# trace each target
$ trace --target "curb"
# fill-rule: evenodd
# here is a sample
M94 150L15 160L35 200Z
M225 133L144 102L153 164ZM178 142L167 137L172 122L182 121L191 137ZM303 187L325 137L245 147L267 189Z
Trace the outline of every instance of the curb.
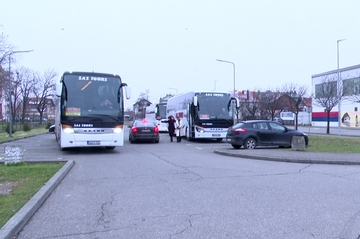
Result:
M7 239L13 239L26 223L32 216L40 207L50 194L56 187L60 182L63 179L73 166L75 164L73 160L69 160L34 196L5 224L0 230L0 238Z
M253 155L237 153L230 153L222 151L216 150L215 149L213 153L221 155L234 157L251 159L262 160L280 162L294 163L313 164L325 164L346 165L360 165L360 162L356 161L347 161L341 160L343 161L337 160L327 160L323 159L319 160L315 159L306 159L292 158L288 157L286 158L282 156L283 157L276 157L257 155Z

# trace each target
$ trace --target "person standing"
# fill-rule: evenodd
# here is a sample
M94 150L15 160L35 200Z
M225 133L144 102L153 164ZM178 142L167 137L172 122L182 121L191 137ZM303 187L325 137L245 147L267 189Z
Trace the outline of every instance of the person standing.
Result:
M177 119L175 123L175 131L177 139L178 144L180 141L181 143L182 129L184 126L182 121L180 117L178 116L177 115Z
M168 120L164 120L161 122L168 123L168 131L170 138L170 142L173 142L174 133L175 129L175 120L173 116L168 116Z

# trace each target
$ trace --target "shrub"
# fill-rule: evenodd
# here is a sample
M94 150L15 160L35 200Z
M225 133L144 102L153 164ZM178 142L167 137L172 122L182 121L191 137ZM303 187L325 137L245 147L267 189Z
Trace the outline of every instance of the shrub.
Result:
M23 124L23 131L25 131L26 132L31 130L31 128L30 124L26 122L26 123Z
M44 128L49 129L52 124L50 123L52 122L47 122L46 127Z
M10 127L9 123L7 123L5 127L5 131L6 133L10 133L10 129L9 131ZM13 126L12 128L12 133L15 133L16 131Z

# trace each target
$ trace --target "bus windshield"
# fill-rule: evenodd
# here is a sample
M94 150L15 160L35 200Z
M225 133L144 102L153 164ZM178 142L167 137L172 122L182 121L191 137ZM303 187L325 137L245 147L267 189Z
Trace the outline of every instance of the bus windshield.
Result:
M120 88L121 80L119 76L111 75L99 76L90 74L88 75L83 75L65 74L63 77L63 86L61 98L61 115L68 119L73 118L96 117L102 118L103 121L112 121L123 118L123 109L122 88Z
M231 98L230 94L222 93L215 93L208 92L210 93L200 93L196 96L198 96L198 115L200 120L213 119L232 119L233 112L232 111L232 107L228 107Z
M162 103L158 104L157 120L158 119L166 119L166 110L167 106L166 103Z

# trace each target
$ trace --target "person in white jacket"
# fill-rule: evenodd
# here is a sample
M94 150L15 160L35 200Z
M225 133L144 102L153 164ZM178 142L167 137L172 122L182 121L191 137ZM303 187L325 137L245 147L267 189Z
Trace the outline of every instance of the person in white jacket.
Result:
M181 136L183 135L182 131L184 126L182 121L180 117L178 116L177 115L177 119L175 123L175 132L178 144L180 141L181 143Z

